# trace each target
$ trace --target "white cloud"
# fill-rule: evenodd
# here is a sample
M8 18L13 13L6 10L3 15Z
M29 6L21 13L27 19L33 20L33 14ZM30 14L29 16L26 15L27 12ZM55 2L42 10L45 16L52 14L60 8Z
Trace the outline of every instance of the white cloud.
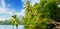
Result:
M0 17L0 21L5 21L5 19Z
M0 7L0 13L4 13L6 10L5 9Z
M19 11L21 12L16 12L16 9L11 8L7 8L8 7L12 6L9 4L8 4L6 8L6 4L5 4L4 0L1 0L1 4L2 4L0 7L0 14L1 14L5 15L3 16L0 15L0 21L9 20L7 19L11 18L12 14L13 16L15 12L18 16L23 16L24 14L24 10ZM5 14L3 14L3 13L4 13Z
M0 14L3 14L4 16L2 17L0 15L1 19L3 19L6 20L9 19L14 14L15 10L12 9L6 8L4 10L3 8L0 8ZM7 16L9 16L7 17ZM6 14L6 15L5 15ZM5 17L5 18L4 17Z
M1 0L2 7L5 8L5 4L4 0Z
M7 20L10 18L12 18L10 17L16 13L17 15L22 17L23 15L24 17L24 9L23 9L19 12L15 12L16 10L15 9L11 9L7 8L4 9L0 7L0 14L3 14L4 12L4 16L2 18L0 15L1 20L0 18L0 21ZM6 13L7 15L5 15ZM6 16L8 15L8 17ZM5 18L4 19L4 17L5 17Z
M22 16L21 17L25 15L24 12L25 14L24 10L25 11L23 8L20 12L16 12L18 16Z

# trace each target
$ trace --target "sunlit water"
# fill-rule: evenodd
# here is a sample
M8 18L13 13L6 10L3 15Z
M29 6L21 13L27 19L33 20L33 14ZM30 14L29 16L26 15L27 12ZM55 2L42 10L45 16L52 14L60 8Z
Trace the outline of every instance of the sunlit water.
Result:
M0 25L0 29L14 29L12 28L16 29L16 26L10 25ZM18 25L18 29L24 29L24 25Z

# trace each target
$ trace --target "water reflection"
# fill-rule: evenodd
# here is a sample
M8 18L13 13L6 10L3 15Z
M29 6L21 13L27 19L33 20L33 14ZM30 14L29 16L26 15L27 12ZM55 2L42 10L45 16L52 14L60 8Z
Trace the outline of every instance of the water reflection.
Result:
M0 29L13 29L14 26L14 29L16 29L16 26L10 25L0 25ZM24 25L20 25L19 24L18 29L24 29Z

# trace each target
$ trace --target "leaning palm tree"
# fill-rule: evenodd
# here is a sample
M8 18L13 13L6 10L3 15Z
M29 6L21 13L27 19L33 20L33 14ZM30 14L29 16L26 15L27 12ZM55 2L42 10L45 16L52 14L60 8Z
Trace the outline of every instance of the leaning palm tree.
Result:
M18 24L17 19L17 15L13 15L11 19L11 21L13 25L13 29L14 29L14 25L16 25L16 29L18 29Z
M15 20L12 18L9 20L11 21L13 25L13 29L14 29L14 24Z
M16 29L18 29L18 24L15 20Z

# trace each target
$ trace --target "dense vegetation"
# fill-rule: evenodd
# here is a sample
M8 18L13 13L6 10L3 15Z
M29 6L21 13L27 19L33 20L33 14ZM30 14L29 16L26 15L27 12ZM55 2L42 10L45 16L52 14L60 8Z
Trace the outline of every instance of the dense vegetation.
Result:
M40 0L40 2L39 3L35 3L32 7L32 4L30 4L30 1L27 1L24 8L25 8L25 12L24 21L25 29L48 29L50 26L51 25L47 23L52 22L52 20L56 20L55 21L59 20L60 16L60 9L59 11L60 8L58 6L59 0Z

